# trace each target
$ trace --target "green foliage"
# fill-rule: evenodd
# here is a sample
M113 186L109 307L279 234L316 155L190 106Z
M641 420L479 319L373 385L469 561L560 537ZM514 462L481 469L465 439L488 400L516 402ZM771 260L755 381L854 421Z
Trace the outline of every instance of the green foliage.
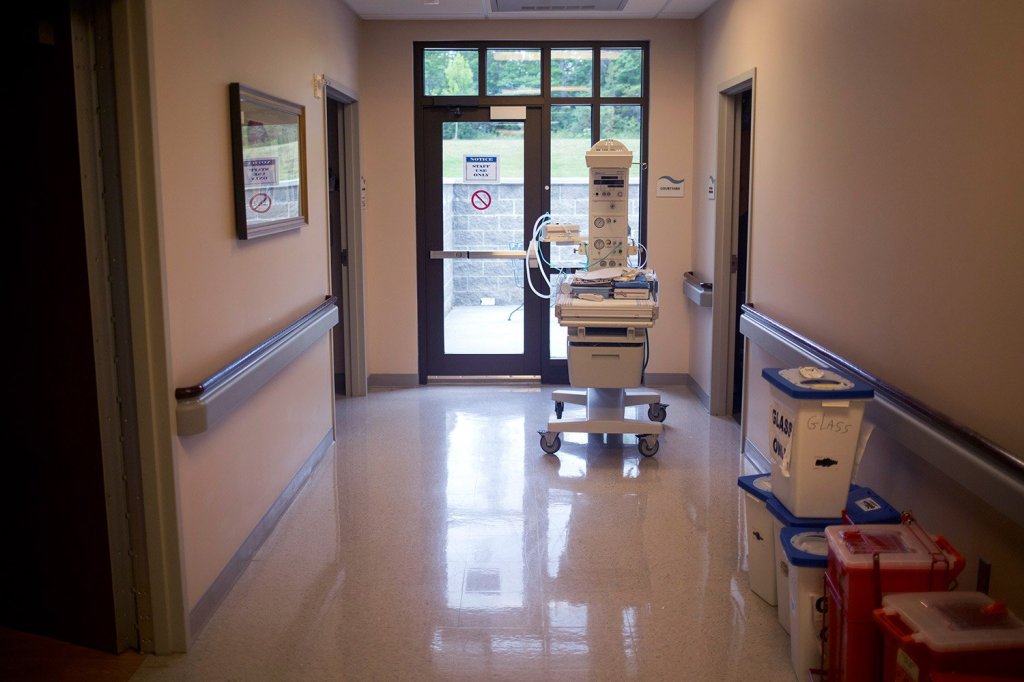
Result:
M641 49L635 48L610 48L601 50L601 73L600 84L602 97L639 97L642 93L642 66L643 54Z
M474 96L478 94L478 53L474 50L424 50L424 94L428 96Z
M570 138L574 139L585 138L589 140L591 136L591 107L587 105L551 105L551 138Z
M636 139L640 137L642 119L641 114L641 107L637 105L602 105L600 111L601 125L600 138L625 139ZM633 148L635 154L639 151Z
M592 50L552 50L551 63L551 96L556 97L591 97L593 87L593 65Z
M539 49L523 49L519 50L499 49L487 49L486 71L487 95L541 95L541 62Z

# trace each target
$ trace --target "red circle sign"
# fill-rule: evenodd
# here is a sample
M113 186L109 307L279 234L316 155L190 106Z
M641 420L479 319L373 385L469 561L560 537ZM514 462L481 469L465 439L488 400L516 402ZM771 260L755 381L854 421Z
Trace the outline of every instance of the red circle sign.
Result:
M268 212L272 205L272 200L268 193L255 193L250 199L248 203L251 210L257 213L262 214Z
M471 203L474 208L478 210L486 210L491 204L492 199L490 194L486 191L481 189L474 192L471 197Z

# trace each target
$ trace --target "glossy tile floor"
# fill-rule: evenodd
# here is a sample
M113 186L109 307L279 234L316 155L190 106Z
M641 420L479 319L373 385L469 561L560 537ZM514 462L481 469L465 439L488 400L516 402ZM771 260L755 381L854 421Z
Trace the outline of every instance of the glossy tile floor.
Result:
M537 430L544 428L553 408L547 387L433 387L379 392L338 402L339 440L187 655L148 658L133 680L744 680L792 680L788 641L771 608L750 592L742 557L742 504L735 480L742 471L738 427L730 420L710 417L685 387L662 391L662 401L670 404L658 456L646 459L632 446L587 442L587 436L563 435L563 448L555 457L540 452ZM566 418L584 408L566 405Z

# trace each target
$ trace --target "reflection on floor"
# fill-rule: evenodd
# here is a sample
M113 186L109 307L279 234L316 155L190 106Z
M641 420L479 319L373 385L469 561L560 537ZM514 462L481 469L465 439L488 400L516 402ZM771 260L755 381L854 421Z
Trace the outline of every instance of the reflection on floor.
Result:
M134 680L274 679L433 680L793 680L786 637L771 608L750 592L742 559L742 510L735 478L742 472L737 426L729 419L710 418L687 389L662 390L663 401L670 404L658 456L642 459L628 435L624 444L605 444L568 434L558 455L542 455L537 434L553 411L547 387L430 387L382 392L338 402L339 441L335 453L322 465L187 655L149 658ZM583 408L566 406L566 418Z
M123 682L129 680L145 659L139 652L129 650L119 655L96 650L41 636L0 627L0 680L27 682Z
M523 354L523 310L521 306L505 305L486 305L467 306L462 305L453 307L444 319L445 341L445 352L449 354ZM566 358L566 329L558 325L552 311L550 328L550 357L555 358Z

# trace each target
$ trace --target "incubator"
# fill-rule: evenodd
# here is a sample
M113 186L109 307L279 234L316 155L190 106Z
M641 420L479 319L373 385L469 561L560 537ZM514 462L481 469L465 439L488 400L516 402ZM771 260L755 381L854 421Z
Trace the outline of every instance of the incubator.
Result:
M570 389L553 391L556 419L548 422L547 429L539 432L542 451L552 454L561 448L561 433L637 434L639 450L645 457L655 455L667 407L656 392L640 388L648 351L647 330L654 326L658 313L658 279L641 257L641 247L630 241L628 225L629 172L633 154L619 141L602 139L586 153L589 176L589 204L587 234L582 236L580 226L550 222L550 215L542 216L535 225L526 260L543 260L538 241L573 246L585 261L574 274L561 278L549 276L541 267L539 271L551 293L543 293L535 287L527 265L526 280L536 295L555 299L554 310L560 325L567 328ZM587 406L585 418L562 419L565 403ZM625 407L648 405L647 420L626 418Z

